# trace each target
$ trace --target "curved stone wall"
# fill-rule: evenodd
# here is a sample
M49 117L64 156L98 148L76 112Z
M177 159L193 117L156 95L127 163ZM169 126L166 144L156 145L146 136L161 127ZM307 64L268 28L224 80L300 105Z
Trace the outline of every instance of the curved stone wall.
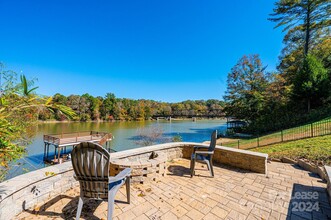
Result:
M64 163L44 168L21 175L0 183L0 219L10 219L24 210L34 208L35 204L46 201L79 184L73 177L73 170L70 162L66 162Z
M21 212L25 209L33 209L36 204L48 201L48 200L57 196L71 188L80 185L73 177L73 170L70 162L66 162L61 164L56 165L30 172L0 183L0 219L11 219ZM120 164L124 165L126 161L138 166L139 161L143 161L153 152L160 154L168 161L180 157L189 158L192 152L193 146L205 144L182 142L176 142L145 147L118 152L111 154L110 174L116 174L120 169L115 167ZM219 146L217 145L214 156L214 162L228 165L256 172L263 173L267 173L267 154L265 154ZM146 173L142 173L147 177Z
M159 154L165 154L167 160L171 160L177 158L185 158L189 159L193 151L193 146L209 146L205 144L186 142L175 142L171 143L162 144L139 148L118 152L111 154L111 160L110 171L112 175L116 175L122 169L119 169L119 164L127 163L129 164L136 161L147 160L149 156L153 151ZM213 158L214 163L224 164L235 167L255 172L267 174L267 161L268 155L261 153L243 150L220 146L216 146Z

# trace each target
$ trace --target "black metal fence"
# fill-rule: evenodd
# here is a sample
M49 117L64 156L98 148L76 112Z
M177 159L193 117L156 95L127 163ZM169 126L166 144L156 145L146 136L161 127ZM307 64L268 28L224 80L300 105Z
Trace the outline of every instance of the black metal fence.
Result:
M249 149L269 145L277 143L308 138L321 136L331 134L331 119L327 119L289 129L283 130L270 134L259 137L259 136L253 138L247 139L243 139L229 142L221 143L219 144L224 146L235 147L239 149Z

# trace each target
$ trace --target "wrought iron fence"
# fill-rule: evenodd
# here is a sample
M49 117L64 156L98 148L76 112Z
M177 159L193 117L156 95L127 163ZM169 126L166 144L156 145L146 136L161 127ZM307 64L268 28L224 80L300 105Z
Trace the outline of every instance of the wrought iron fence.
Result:
M326 119L320 121L289 129L281 130L281 131L262 136L258 136L253 138L247 139L242 139L230 142L220 143L220 145L232 147L235 147L239 149L249 149L273 144L301 139L321 136L331 134L331 119Z

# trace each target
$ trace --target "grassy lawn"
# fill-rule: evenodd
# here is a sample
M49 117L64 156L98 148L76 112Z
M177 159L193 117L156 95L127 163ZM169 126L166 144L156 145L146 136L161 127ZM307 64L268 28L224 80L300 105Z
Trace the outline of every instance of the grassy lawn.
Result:
M247 149L257 147L257 143L259 140L259 145L267 145L276 143L284 141L297 140L295 139L307 138L311 137L312 133L315 137L318 136L327 134L331 134L331 119L327 118L313 123L312 125L310 124L305 125L283 130L283 132L277 132L262 136L257 141L257 138L245 139L240 139L240 149ZM228 142L223 145L233 147L238 147L238 140L232 142Z
M269 157L273 158L277 158L279 159L285 156L292 159L307 159L314 163L319 165L324 164L331 165L331 135L322 136L318 137L310 138L283 143L280 143L262 147L252 149L250 150L269 154Z

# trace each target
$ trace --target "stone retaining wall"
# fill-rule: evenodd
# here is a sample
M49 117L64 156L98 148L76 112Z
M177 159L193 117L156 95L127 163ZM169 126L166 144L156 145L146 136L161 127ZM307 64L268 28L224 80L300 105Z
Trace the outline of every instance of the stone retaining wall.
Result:
M243 150L232 148L220 146L216 146L213 158L213 162L216 163L223 164L255 172L260 173L267 174L267 164L268 154ZM199 146L193 143L192 144L184 146L183 157L189 159L193 151L193 146ZM204 144L198 144L204 146L209 146Z
M187 142L176 142L172 143L162 144L134 149L115 153L111 154L111 174L115 175L126 167L130 167L130 165L121 167L121 164L125 163L129 164L133 162L142 161L146 161L151 153L154 152L161 155L165 155L165 158L169 161L176 158L185 158L189 159L193 151L193 146L207 146L209 145ZM266 154L244 150L242 150L226 147L216 146L213 159L214 163L224 164L235 167L251 171L260 173L267 174L267 161L268 155ZM149 180L154 179L159 176L154 173L149 173L137 171L133 170L134 173L143 173L146 178L138 178L137 181L142 182L147 179ZM140 169L144 167L142 166L137 168ZM161 171L164 176L163 169L162 171ZM157 168L155 172L158 170Z
M326 174L327 187L327 191L329 196L329 201L331 205L331 167L329 166L324 166Z
M18 176L4 182L0 183L0 219L12 219L16 215L26 209L33 209L36 204L45 202L63 193L71 188L79 185L78 181L74 180L71 162L66 162L61 164L52 166ZM139 166L139 162L148 160L147 158L153 151L162 156L164 160L159 163L160 168L155 170L159 170L160 174L165 173L165 162L177 158L190 158L194 146L200 145L207 146L203 144L183 142L177 142L157 145L128 150L111 154L111 169L115 175L116 165L122 164L122 169L125 165L125 161L129 162L136 161L136 163L130 163ZM214 162L228 165L252 171L266 174L267 170L267 165L266 163L268 155L244 150L232 149L232 148L217 146L214 155ZM141 173L146 180L152 167L148 170L141 169Z
M45 202L51 198L55 197L58 195L79 184L73 177L73 170L70 162L65 162L65 163L30 172L0 183L0 219L11 219L25 209L33 209L35 204Z

